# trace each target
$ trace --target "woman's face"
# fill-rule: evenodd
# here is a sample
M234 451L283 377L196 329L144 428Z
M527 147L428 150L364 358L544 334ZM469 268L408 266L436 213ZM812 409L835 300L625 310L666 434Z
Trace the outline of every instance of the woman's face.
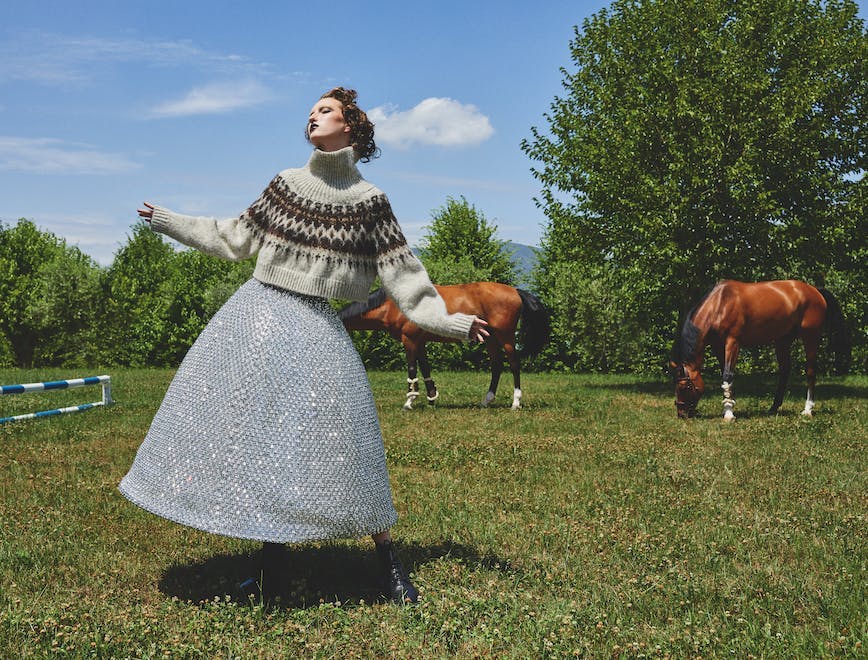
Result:
M350 145L350 127L344 120L342 104L336 99L328 97L318 100L311 110L307 126L307 132L308 138L313 145L322 151L335 151Z

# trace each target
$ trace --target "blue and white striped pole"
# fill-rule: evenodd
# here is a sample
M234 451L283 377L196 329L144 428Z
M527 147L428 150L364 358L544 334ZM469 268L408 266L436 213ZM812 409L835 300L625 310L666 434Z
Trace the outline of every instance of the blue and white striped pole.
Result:
M10 417L0 418L0 424L15 421L59 415L65 413L82 411L101 406L111 405L113 401L111 397L111 386L110 375L97 376L75 379L45 382L0 386L0 395L15 394L42 391L69 389L93 385L102 385L102 400L100 401L57 409L19 415Z

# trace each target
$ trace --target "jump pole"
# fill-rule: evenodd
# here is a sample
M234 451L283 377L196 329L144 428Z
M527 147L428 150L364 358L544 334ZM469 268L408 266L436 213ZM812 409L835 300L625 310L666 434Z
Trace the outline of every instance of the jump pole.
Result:
M107 406L113 403L111 396L111 381L108 375L97 376L74 379L45 382L0 386L0 395L19 394L30 392L70 389L94 385L102 385L102 400L69 407L0 418L0 424L16 421L60 415L65 413L82 411L101 406Z

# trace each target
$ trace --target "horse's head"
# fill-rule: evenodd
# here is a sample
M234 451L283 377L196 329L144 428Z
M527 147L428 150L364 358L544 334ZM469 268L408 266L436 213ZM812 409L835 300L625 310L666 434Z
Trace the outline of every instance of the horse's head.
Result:
M670 371L675 382L675 404L678 417L684 419L694 416L699 401L704 391L704 382L699 370L687 364L670 361Z

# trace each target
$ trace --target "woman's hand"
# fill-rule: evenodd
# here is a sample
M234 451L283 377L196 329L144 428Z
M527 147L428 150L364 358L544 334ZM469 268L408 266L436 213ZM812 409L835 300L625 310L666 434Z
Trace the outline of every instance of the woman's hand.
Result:
M139 217L150 223L153 216L154 206L147 202L144 202L145 209L138 209L138 213Z
M487 321L475 316L471 326L468 335L471 340L475 340L482 344L489 335L489 331L486 329L488 325Z

